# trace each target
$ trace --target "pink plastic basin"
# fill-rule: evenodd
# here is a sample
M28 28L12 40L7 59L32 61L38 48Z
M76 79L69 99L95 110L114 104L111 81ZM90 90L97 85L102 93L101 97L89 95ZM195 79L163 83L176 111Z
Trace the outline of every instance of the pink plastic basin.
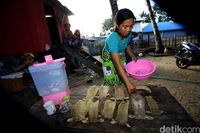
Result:
M154 73L156 69L156 65L153 62L146 59L140 59L136 61L137 62L133 61L129 62L125 67L125 68L127 72L133 79L138 80L145 80L149 79L150 76Z

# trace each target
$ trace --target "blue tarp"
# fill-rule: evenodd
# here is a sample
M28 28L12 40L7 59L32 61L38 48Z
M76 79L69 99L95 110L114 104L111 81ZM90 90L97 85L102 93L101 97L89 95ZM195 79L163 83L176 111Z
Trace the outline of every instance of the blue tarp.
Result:
M158 22L157 24L159 32L160 31L170 31L179 30L183 30L187 28L183 25L179 23L175 22ZM143 28L142 29L143 34L144 33L153 32L152 24L150 23L148 24Z

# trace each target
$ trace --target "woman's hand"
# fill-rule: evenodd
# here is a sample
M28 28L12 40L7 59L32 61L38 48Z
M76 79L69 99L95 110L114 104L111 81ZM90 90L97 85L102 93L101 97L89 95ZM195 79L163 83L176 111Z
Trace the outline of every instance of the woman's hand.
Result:
M138 59L137 56L133 57L132 58L133 61L134 59L135 63Z
M128 54L132 59L133 60L137 61L137 59L138 59L136 55L132 50L130 46L131 45L127 45L126 51Z
M132 94L136 92L136 86L130 81L126 83L127 91L128 89L129 94Z

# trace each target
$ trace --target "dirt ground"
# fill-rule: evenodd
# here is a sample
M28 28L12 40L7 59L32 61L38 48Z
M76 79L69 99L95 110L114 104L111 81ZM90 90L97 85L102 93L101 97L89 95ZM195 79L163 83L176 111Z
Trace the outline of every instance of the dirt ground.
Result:
M151 57L150 57L148 56L143 58L148 58L148 59L153 61L157 66L157 69L153 76L153 77L146 81L136 81L137 84L143 84L160 85L166 87L170 92L185 109L198 124L200 124L200 66L191 66L186 69L181 69L176 66L174 56Z
M151 78L145 81L135 81L133 82L137 85L157 85L166 87L169 91L185 109L197 123L198 124L200 125L200 66L191 66L186 69L181 69L176 66L175 61L174 55L170 55L172 56L156 56L158 57L150 56L145 56L140 58L145 58L150 60L154 62L155 63L157 67L156 71L152 76Z
M176 66L174 57L173 55L171 56L166 56L154 57L150 56L142 57L153 61L156 65L157 67L156 71L150 79L146 81L136 81L134 82L138 85L143 84L158 85L166 87L170 92L185 109L198 124L200 124L200 66L191 66L186 69L181 69Z

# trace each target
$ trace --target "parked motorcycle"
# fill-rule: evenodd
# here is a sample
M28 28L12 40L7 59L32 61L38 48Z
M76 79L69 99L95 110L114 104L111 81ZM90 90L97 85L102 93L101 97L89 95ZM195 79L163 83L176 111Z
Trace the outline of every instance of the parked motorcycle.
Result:
M185 42L185 41L181 43L182 44L177 47L177 52L175 56L176 60L176 64L179 68L184 69L190 66L196 65L200 65L200 43L193 43Z

